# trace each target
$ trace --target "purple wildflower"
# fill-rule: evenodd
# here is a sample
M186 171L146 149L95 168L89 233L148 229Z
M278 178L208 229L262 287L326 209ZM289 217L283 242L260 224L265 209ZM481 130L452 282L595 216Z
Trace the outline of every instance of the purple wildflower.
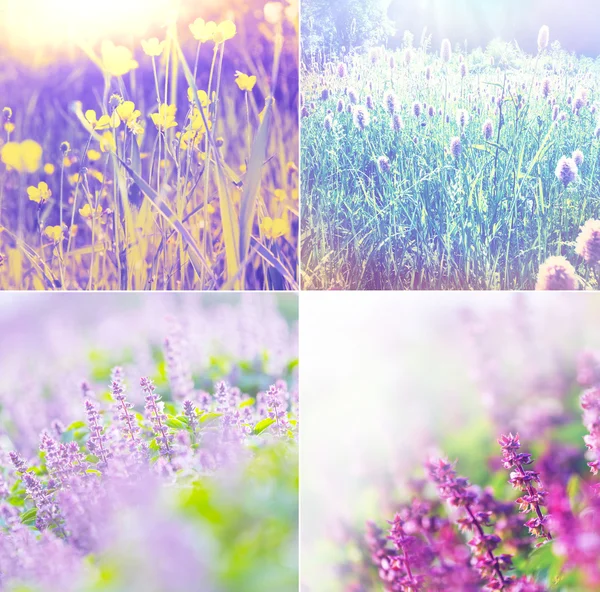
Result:
M585 391L581 396L580 403L583 410L583 423L590 434L584 435L584 441L587 448L592 459L588 464L592 473L596 476L600 471L600 388L594 387Z
M440 52L441 59L446 63L450 61L452 53L451 42L446 38L442 40Z
M362 132L369 126L370 120L369 112L365 107L361 106L355 106L353 113L353 121L356 128Z
M576 240L575 252L583 258L588 265L597 265L600 261L600 220L588 219L581 228Z
M461 141L459 137L454 137L451 139L450 146L450 152L455 159L457 159L461 156L462 148Z
M391 127L394 132L398 133L402 130L404 126L403 121L401 117L398 113L396 113L392 116L391 121Z
M390 115L394 115L398 108L398 100L396 96L393 92L389 91L384 95L384 105L387 111Z
M166 456L170 461L172 458L172 452L171 448L172 436L169 432L165 424L167 417L163 412L160 406L160 396L155 391L155 386L149 378L145 377L140 380L140 384L145 395L145 406L147 417L152 426L161 455Z
M388 173L391 168L389 159L385 156L383 155L378 157L377 161L380 172L384 173Z
M419 118L421 114L422 110L421 104L419 102L415 102L413 105L413 113L416 118Z
M88 449L99 458L99 468L106 468L111 454L108 448L108 439L104 431L101 421L100 415L95 404L86 399L85 405L90 433L88 441Z
M477 493L471 488L468 479L457 476L454 465L443 459L427 462L426 468L430 478L437 486L440 497L445 500L453 507L463 509L465 516L457 520L461 530L470 531L473 537L469 542L474 558L474 565L485 581L488 588L492 590L501 589L505 586L507 579L503 574L503 570L510 567L512 560L511 556L506 554L495 555L494 551L500 543L500 538L494 534L486 534L483 527L490 526L488 513L479 511Z
M346 65L344 62L340 62L339 64L338 62L337 73L339 78L344 78L347 74L347 70Z
M544 263L540 265L536 286L536 290L577 290L578 282L575 270L571 263L565 257L559 256L550 256Z
M547 516L543 515L541 508L545 506L546 491L537 488L536 485L541 487L540 473L532 469L527 470L523 467L532 463L531 454L518 452L521 446L518 434L509 433L508 435L502 435L498 441L502 449L502 464L507 469L514 469L510 474L509 481L514 488L519 490L524 494L516 500L523 514L535 513L535 516L525 523L532 535L538 538L544 538L552 541L552 536L547 527Z
M482 132L484 139L489 141L492 137L493 133L493 124L491 120L492 119L487 119L484 123L482 127Z
M572 157L577 167L580 167L583 163L584 159L584 155L582 151L580 150L576 150L572 153Z
M563 184L566 187L572 182L576 179L578 170L575 162L572 158L568 158L563 155L559 160L555 172L556 176Z

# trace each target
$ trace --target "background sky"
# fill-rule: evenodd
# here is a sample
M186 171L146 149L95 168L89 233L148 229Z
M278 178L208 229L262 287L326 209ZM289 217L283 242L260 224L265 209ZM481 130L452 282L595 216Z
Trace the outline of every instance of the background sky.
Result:
M417 44L425 25L432 36L433 47L438 49L442 38L449 37L453 44L468 39L469 47L484 46L496 36L507 40L516 39L521 47L530 52L537 52L537 34L543 23L550 27L551 41L558 39L565 49L594 57L600 55L600 0L575 0L568 2L559 0L392 0L388 13L395 22L397 30L397 39L401 40L404 31L409 30L414 33Z

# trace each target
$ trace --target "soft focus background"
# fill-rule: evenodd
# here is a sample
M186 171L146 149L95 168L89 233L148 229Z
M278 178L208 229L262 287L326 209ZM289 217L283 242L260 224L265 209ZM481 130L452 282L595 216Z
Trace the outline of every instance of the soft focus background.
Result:
M516 427L524 438L532 439L565 414L564 390L573 386L577 354L586 347L599 347L600 300L594 294L558 294L446 293L442 299L434 293L309 293L304 294L302 305L301 355L303 362L303 430L301 444L301 566L304 591L341 590L341 578L336 570L342 562L351 561L347 548L339 545L347 528L361 530L368 518L383 524L393 516L392 501L400 499L408 478L421 475L420 464L432 454L440 453L440 442L451 459L459 458L459 470L475 480L486 471L485 451L473 449L472 441L495 443L497 425ZM583 456L585 448L579 434L576 438Z

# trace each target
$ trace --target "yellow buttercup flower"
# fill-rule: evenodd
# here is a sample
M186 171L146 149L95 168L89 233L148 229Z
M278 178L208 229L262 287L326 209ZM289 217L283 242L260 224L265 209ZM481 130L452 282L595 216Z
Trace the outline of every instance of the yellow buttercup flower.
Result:
M205 123L204 125L204 120L201 113L198 109L194 108L191 117L191 129L202 135L206 130ZM209 130L212 129L212 123L209 119L208 124ZM207 117L206 112L204 117Z
M48 175L52 175L55 171L55 167L54 164L50 163L48 163L44 165L44 173Z
M136 109L133 101L124 101L119 105L117 106L114 113L116 117L120 118L133 133L140 133L144 130L138 120L141 114L140 110Z
M97 217L101 215L103 210L100 205L95 209L90 206L87 202L83 207L78 210L80 215L85 218Z
M213 35L213 40L217 45L222 43L234 37L236 33L236 26L231 20L227 20L222 22L218 25L216 30Z
M93 162L99 160L101 157L101 153L93 149L89 149L87 153L87 157L89 161Z
M111 40L103 40L101 48L101 56L102 66L105 71L114 76L122 76L139 66L138 62L134 60L131 50L124 46L116 46Z
M4 145L0 153L0 159L6 166L21 172L32 173L37 171L41 165L43 149L38 143L32 140L26 140L20 143L16 142L9 142Z
M111 124L111 118L107 115L102 115L98 120L95 110L87 110L85 113L85 119L91 124L92 129L100 131L109 128Z
M250 76L239 71L236 71L235 76L236 77L235 81L238 86L242 91L251 92L256 84L256 76Z
M200 42L206 42L212 40L214 35L217 30L217 24L213 21L206 22L201 18L197 18L193 23L189 25L190 30L195 39Z
M49 188L46 182L40 182L37 187L33 186L28 187L27 192L30 200L42 204L46 202L51 196L52 192Z
M161 55L164 50L165 45L165 41L160 41L155 37L148 40L142 40L141 43L143 50L148 56L153 57L157 57Z
M290 229L287 221L281 218L273 219L269 217L264 217L261 223L261 229L265 237L271 239L275 239L279 237L283 236L288 233Z
M205 108L209 105L210 102L206 91L202 90L198 90L197 93L198 100L202 107ZM190 88L188 88L187 95L190 103L195 103L193 96L193 90Z
M15 124L9 121L4 124L4 129L8 134L12 133L15 129Z
M161 104L158 113L151 114L151 118L156 127L160 130L165 130L177 126L177 122L175 120L176 109L176 105Z
M102 152L116 152L116 142L114 136L111 131L105 131L100 141L100 148Z
M60 242L64 238L63 233L63 228L60 226L47 226L44 230L44 235L50 238L56 243Z
M286 197L286 192L282 189L275 189L274 192L274 197L276 201L284 201Z

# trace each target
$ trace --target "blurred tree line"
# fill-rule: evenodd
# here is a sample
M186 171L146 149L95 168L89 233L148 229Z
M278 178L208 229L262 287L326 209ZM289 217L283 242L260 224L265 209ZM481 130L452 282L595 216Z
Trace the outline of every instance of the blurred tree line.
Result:
M394 34L394 25L387 15L391 0L309 0L302 3L301 20L301 48L303 60L319 59L323 56L339 55L343 50L347 51L361 47L369 47L384 42L389 36Z

